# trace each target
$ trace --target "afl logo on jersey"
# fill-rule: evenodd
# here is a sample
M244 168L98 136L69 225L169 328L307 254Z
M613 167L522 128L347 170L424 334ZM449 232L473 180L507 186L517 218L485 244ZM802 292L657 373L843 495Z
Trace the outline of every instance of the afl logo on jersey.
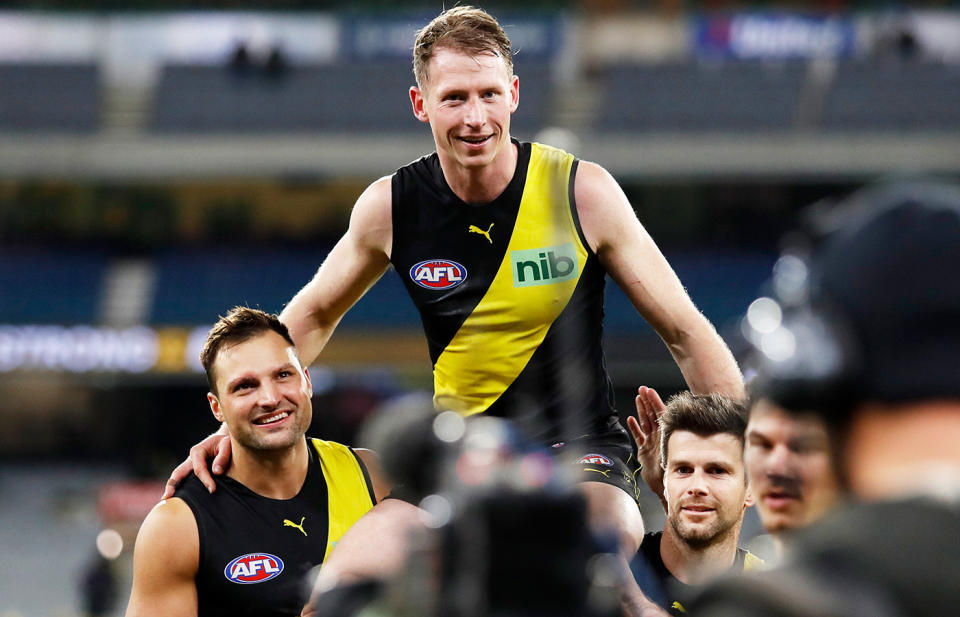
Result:
M609 458L599 454L587 454L579 459L576 463L580 464L599 465L611 467L613 466L613 462Z
M284 569L284 565L281 559L273 555L265 553L251 553L236 558L229 563L224 570L225 577L232 582L240 584L251 584L264 582L279 576Z
M420 286L428 289L441 290L454 288L464 282L467 277L467 271L465 267L456 262L440 259L433 259L420 262L414 265L410 270L410 276L413 281Z

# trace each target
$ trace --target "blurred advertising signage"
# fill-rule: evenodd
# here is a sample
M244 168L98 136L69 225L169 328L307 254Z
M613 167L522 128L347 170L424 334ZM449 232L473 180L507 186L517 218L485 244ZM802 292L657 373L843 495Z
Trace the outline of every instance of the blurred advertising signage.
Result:
M28 369L79 373L94 372L143 373L151 372L168 373L202 372L198 356L209 327L191 329L174 327L155 329L146 327L112 328L85 326L64 327L43 325L13 326L0 326L0 373Z
M738 14L696 17L692 22L693 42L697 55L705 57L719 57L737 59L795 59L829 57L833 58L851 56L856 48L856 30L854 21L848 18L811 16L795 14Z
M412 63L412 53L416 32L434 18L434 14L409 17L344 17L341 23L341 52L344 57L356 60L403 60ZM562 20L558 17L525 17L513 18L509 16L499 20L510 38L513 51L526 57L544 59L552 57L561 46L563 33Z
M101 521L106 524L113 524L127 522L140 523L157 503L164 489L164 483L159 481L119 481L107 484L100 489L97 502L97 508Z

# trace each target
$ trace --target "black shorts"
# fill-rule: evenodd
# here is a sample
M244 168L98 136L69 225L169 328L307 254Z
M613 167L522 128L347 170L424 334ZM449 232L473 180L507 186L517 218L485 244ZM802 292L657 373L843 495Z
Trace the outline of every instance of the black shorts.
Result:
M613 421L606 432L580 437L569 441L553 444L550 448L550 452L572 471L575 482L599 482L612 485L621 489L639 504L640 492L638 481L640 466L634 451L634 445L630 436L618 421Z
M573 473L563 475L570 477L576 482L599 482L617 487L629 495L639 506L640 490L637 482L640 469L640 465L635 454L632 439L616 418L611 416L602 432L581 436L569 441L552 444L546 451L557 463ZM415 505L425 496L424 487L416 483L396 484L387 498L399 499Z

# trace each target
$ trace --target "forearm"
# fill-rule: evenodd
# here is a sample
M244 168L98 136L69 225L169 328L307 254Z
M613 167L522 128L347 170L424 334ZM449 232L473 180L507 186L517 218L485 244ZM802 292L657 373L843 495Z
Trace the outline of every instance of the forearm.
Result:
M296 347L301 363L304 367L308 367L317 359L327 343L340 319L332 320L325 318L321 309L313 304L308 286L299 292L288 304L280 314L280 319L287 327Z
M699 394L718 393L739 400L745 399L746 395L742 374L730 350L711 324L700 315L697 323L692 324L690 328L679 332L667 344L691 392Z

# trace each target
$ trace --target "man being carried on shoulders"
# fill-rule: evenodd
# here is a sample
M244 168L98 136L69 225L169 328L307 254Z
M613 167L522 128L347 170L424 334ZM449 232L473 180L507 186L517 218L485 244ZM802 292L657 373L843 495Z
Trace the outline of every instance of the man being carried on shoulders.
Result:
M345 313L392 264L421 314L434 370L434 393L437 409L510 418L526 435L575 467L592 526L618 538L623 556L633 556L643 538L643 524L636 500L632 443L618 420L601 345L604 279L608 273L665 342L692 392L744 396L742 378L734 359L710 323L698 311L612 176L598 165L549 146L512 140L509 122L521 99L509 38L495 18L475 7L459 6L446 10L419 31L414 46L415 85L408 91L414 116L430 126L437 151L371 184L357 200L348 229L314 277L281 313L306 364L316 359ZM354 542L346 537L330 560L344 578L390 574L402 564L402 549L389 553L401 558L369 557L372 551L345 549ZM414 506L388 499L361 522L383 539L377 547L403 535L387 532L397 520L415 521ZM610 461L608 475L585 471L591 454ZM204 458L218 449L210 442L193 456L193 464L205 468ZM639 611L643 601L624 600ZM362 526L354 537L370 538Z

